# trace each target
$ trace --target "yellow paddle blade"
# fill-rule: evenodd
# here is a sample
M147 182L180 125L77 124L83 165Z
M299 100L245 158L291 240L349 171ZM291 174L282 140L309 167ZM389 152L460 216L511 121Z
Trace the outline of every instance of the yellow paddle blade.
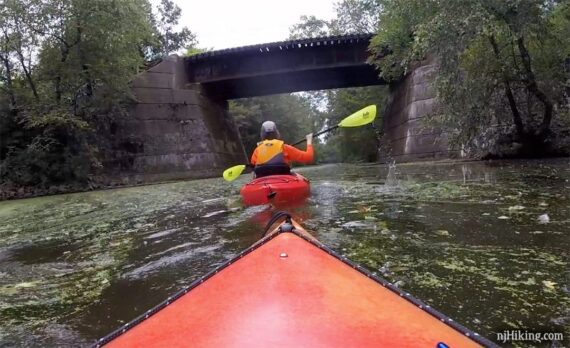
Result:
M223 178L228 181L232 181L238 178L246 168L246 165L237 165L227 169L223 172Z
M344 119L339 123L339 127L357 127L365 125L370 123L374 121L376 114L377 110L376 105L370 105L356 112Z

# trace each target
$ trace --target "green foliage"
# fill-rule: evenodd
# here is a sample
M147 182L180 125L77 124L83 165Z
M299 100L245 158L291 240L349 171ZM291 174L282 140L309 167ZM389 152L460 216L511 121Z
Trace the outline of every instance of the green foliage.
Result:
M382 5L380 0L342 0L335 3L336 18L329 20L320 19L314 16L300 16L300 22L294 25L290 29L290 39L296 39L311 38L335 35L341 35L355 33L372 33L376 32L378 27L380 10Z
M377 35L372 39L370 47L373 59L370 61L377 65L381 70L381 76L389 81L398 79L402 76L406 74L411 64L419 58L423 58L422 44L415 40L414 32L417 26L427 20L435 9L436 2L432 1L425 2L421 0L399 1L401 0L386 0L381 2L382 10L379 20L381 24L378 31ZM414 47L417 43L418 47Z
M549 133L555 111L564 106L564 87L567 82L567 73L564 69L564 62L570 55L568 3L559 1L519 0L506 1L498 0L483 0L460 2L451 0L437 1L411 0L381 0L380 30L371 42L372 62L379 68L382 77L389 81L401 79L418 61L428 58L437 61L439 68L436 88L440 106L429 124L446 129L456 143L480 143L480 139L487 138L491 128L513 133L516 139L529 147L540 146Z
M343 33L372 33L378 31L379 18L382 6L381 1L377 0L343 0L335 3L335 8L337 16L337 26L339 31Z
M193 46L189 47L188 47L185 53L186 56L191 56L207 52L214 50L211 48L201 48Z
M351 88L340 90L328 91L329 111L318 111L310 99L304 94L285 94L230 101L230 112L237 124L243 144L247 153L251 154L260 140L260 126L264 121L269 120L276 122L283 140L287 143L291 144L303 139L306 134L318 131L337 124L344 118L365 106L371 104L381 104L387 95L387 89L382 87L370 87L366 88ZM378 135L376 129L371 126L364 126L350 129L341 129L323 136L319 139L315 139L316 161L320 163L338 162L345 161L351 162L372 161L376 160ZM304 148L303 144L298 148Z
M163 0L155 15L149 2L145 0L106 1L102 0L6 0L0 11L0 182L16 185L45 185L73 182L84 183L101 167L103 156L114 145L110 129L113 123L128 115L127 109L131 101L129 84L133 76L140 71L148 59L154 59L185 47L194 40L194 36L185 28L178 32L174 30L180 16L180 9L168 0Z
M300 22L294 25L290 29L290 39L298 39L315 38L327 36L336 31L336 21L328 21L316 18L315 16L301 16Z
M290 38L293 39L357 33L366 33L375 32L378 26L381 2L377 0L343 0L335 3L336 18L328 21L319 19L313 16L302 16L299 23L290 28ZM312 108L321 111L313 113L315 131L317 131L336 124L352 113L370 104L377 104L380 110L385 106L389 90L384 86L377 87L353 88L323 91L313 91L300 94L304 99L308 100ZM380 113L375 122L376 130L372 126L360 127L356 129L339 130L332 134L328 134L321 142L316 144L317 158L318 162L346 162L375 161L377 156L378 138L380 132L379 127L383 121Z
M381 111L383 105L386 105L388 97L388 88L384 86L372 86L374 87L356 88L350 88L331 91L329 98L329 111L328 115L330 124L336 124L349 115L365 106L372 104L376 104L379 108L379 113L375 124L353 129L341 129L334 135L327 137L327 144L336 148L340 154L340 160L344 162L372 162L376 160L378 148L382 117ZM323 159L329 163L333 160Z
M529 49L535 63L536 73L544 81L548 83L542 83L541 87L545 88L547 94L559 99L563 98L564 88L570 87L570 50L570 2L564 2L553 9L549 16L548 20L541 29L547 32L541 32L541 36L533 37L529 44ZM559 104L563 104L562 100L559 100Z
M314 128L313 121L316 117L316 111L312 108L307 100L298 95L281 94L272 96L237 100L230 102L230 112L234 118L237 124L243 144L247 153L252 154L260 139L260 127L263 122L269 120L276 122L278 128L282 138L285 142L291 144L303 139L305 135L312 132Z
M158 7L158 16L152 17L152 22L155 23L156 37L157 44L152 52L160 57L177 51L182 48L192 47L197 44L196 35L191 32L187 27L184 27L178 31L174 30L178 25L181 14L181 9L171 0L161 0L161 1Z

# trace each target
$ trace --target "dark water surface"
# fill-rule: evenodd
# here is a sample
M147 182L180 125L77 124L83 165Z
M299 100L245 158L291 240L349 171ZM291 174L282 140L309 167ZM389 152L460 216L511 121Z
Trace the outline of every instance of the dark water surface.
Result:
M570 161L564 160L478 163L436 163L398 166L387 186L388 165L328 165L300 170L312 181L312 197L303 207L290 208L300 221L325 244L365 266L477 332L495 341L495 333L515 329L545 332L564 332L566 347L570 338ZM238 192L248 175L233 183L213 179L39 198L0 203L0 346L70 346L87 345L143 312L255 242L272 212L269 207L243 208L240 203Z

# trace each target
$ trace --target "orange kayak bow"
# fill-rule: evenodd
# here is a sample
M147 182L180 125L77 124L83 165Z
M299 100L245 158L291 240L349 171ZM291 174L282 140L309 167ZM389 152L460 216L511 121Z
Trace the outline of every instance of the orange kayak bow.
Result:
M286 222L242 253L123 327L98 341L95 346L126 347L344 347L427 347L442 348L496 346L492 342L469 330L383 279L371 274L365 269L321 244L298 224L288 218Z

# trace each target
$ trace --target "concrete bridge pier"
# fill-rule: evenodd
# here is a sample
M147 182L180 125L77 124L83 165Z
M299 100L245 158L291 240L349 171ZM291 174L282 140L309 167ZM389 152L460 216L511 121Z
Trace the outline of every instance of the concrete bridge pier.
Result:
M434 82L436 75L436 66L434 60L429 59L417 64L407 76L400 81L390 84L390 96L388 104L384 112L383 125L384 135L379 153L379 160L385 162L403 162L427 160L454 157L458 155L457 151L450 150L446 134L440 130L426 127L424 123L424 118L436 111L436 94L434 88Z
M124 184L182 179L221 176L222 171L229 166L246 162L246 155L236 126L228 111L228 104L226 100L217 99L210 95L198 84L189 83L183 57L171 56L136 77L132 84L132 91L137 101L132 109L130 118L119 123L116 133L116 146L113 162L110 167Z

